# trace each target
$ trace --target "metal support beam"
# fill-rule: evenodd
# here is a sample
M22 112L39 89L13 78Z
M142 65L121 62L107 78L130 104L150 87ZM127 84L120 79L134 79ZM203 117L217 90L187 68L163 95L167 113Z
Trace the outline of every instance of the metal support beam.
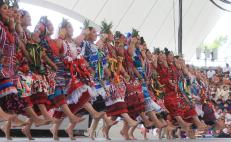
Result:
M179 0L179 20L178 35L178 55L182 55L182 0Z

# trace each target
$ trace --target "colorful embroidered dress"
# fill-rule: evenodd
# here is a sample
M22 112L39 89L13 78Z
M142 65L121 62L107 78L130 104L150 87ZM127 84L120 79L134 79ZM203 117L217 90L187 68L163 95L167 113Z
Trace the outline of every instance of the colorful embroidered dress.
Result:
M17 79L15 75L16 73L16 44L17 42L14 34L10 33L10 32L6 26L0 21L0 105L3 110L7 112L13 112L19 114L23 113L25 108L28 106L26 105L24 100L20 98L17 94L18 92L16 87L15 86L17 82Z
M93 105L94 108L98 111L104 111L106 108L105 100L107 95L109 92L110 82L107 80L105 80L105 73L104 71L106 67L107 69L108 64L106 56L102 50L98 50L100 49L93 43L89 41L83 41L81 47L83 48L84 52L84 56L94 73L94 78L95 86L91 88L96 92L96 96L92 99Z
M66 40L64 40L63 43L63 49L64 61L66 68L68 68L71 75L71 79L66 89L67 89L67 100L68 104L76 104L78 103L80 98L83 97L86 102L89 101L90 97L90 95L94 97L95 95L91 88L92 87L94 86L94 82L93 82L91 74L86 61L81 53L82 49L81 47L77 47L77 45L73 42L69 42ZM82 95L86 92L90 93L87 95Z
M161 111L161 107L153 101L149 93L149 92L146 82L143 82L142 85L142 89L144 96L145 102L145 106L146 112L154 111L158 113L162 112ZM141 58L141 52L139 48L137 48L136 47L135 52L133 56L133 59L134 65L142 77L142 79L146 80L146 77L144 69L142 65Z
M45 34L41 34L40 37L40 43L39 43L45 50L48 57L54 62L58 69L57 71L52 70L51 67L47 66L45 66L45 72L46 78L49 84L48 94L49 92L50 96L49 94L49 101L50 99L54 108L58 107L61 105L66 103L66 96L65 98L66 93L65 88L69 81L71 77L70 78L70 74L68 74L68 69L67 71L63 62L63 56L58 52L60 51L57 46L54 40L53 41L50 37L43 35Z
M128 113L129 114L131 118L135 119L143 112L145 112L145 103L144 96L142 91L142 87L141 83L138 79L134 72L135 67L133 63L132 57L129 54L127 49L125 52L125 59L123 63L125 70L129 75L130 76L130 80L127 82L125 82L126 87L125 102L127 103Z

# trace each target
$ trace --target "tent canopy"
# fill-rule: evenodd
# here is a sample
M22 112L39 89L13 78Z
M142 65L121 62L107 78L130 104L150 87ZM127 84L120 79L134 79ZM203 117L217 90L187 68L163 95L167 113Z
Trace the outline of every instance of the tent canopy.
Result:
M153 50L154 47L158 47L162 48L167 47L172 51L177 52L177 43L178 21L178 0L20 0L23 2L33 4L58 11L71 17L81 22L85 19L89 19L95 27L99 28L99 26L102 20L105 20L109 22L113 22L113 31L119 30L124 33L130 32L133 27L139 30L141 35L145 39L150 50ZM186 60L190 60L196 51L196 47L198 47L216 24L223 12L216 7L208 0L183 0L183 53Z

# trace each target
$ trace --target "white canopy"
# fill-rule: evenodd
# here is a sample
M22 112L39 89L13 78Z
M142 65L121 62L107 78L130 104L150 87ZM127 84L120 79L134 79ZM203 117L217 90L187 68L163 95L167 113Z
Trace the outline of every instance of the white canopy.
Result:
M23 2L33 4L58 11L71 17L82 22L83 22L85 18L91 20L95 25L98 29L102 20L106 19L105 20L109 22L113 22L113 31L119 30L124 33L130 32L132 28L137 28L146 41L150 50L153 50L153 46L162 48L167 47L171 50L177 52L177 43L178 21L178 0L20 0ZM183 53L186 60L190 60L194 54L198 45L200 45L219 19L223 12L216 7L208 0L183 0Z

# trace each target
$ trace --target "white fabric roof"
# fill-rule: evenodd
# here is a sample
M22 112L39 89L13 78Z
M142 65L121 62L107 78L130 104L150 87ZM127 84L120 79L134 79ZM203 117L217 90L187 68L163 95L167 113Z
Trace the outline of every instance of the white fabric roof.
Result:
M144 37L150 49L153 50L153 46L164 48L165 46L174 51L177 51L177 43L178 21L178 0L20 0L23 2L33 4L58 11L71 17L83 22L85 18L90 19L98 28L102 20L111 21L113 22L113 31L119 30L124 33L131 31L133 27L139 30L141 35ZM208 0L183 0L183 53L185 56L186 60L190 60L194 54L198 45L202 42L214 26L219 19L223 12L216 7ZM174 23L174 21L174 14L176 19Z

